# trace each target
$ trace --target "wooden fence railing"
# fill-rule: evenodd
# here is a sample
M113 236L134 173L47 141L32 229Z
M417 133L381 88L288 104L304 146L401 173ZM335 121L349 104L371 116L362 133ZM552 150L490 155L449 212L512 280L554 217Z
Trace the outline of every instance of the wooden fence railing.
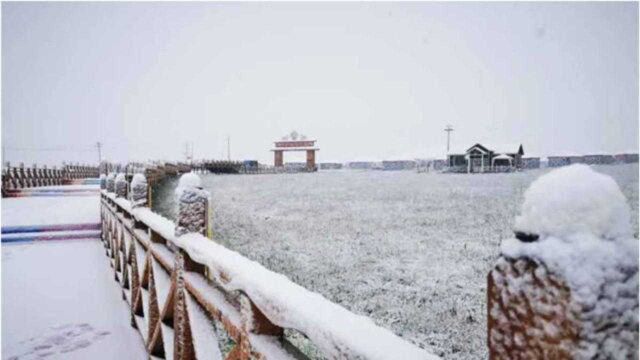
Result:
M109 182L101 194L101 211L103 240L116 280L122 288L122 295L130 306L132 326L140 332L150 356L169 359L292 359L311 358L433 359L437 357L404 341L389 331L377 326L367 318L356 315L318 295L307 290L205 237L208 226L208 193L183 179L187 176L199 178L194 174L183 175L179 187L184 188L180 197L177 225L146 208L146 183L141 175L135 175L130 186L123 184L125 176L117 176L115 183Z
M35 164L31 167L25 167L22 163L17 167L12 167L10 163L6 163L2 170L2 187L3 193L7 190L11 190L44 186L71 184L75 179L98 178L99 174L98 167L79 165L64 165L60 168L48 168L47 166L39 167Z

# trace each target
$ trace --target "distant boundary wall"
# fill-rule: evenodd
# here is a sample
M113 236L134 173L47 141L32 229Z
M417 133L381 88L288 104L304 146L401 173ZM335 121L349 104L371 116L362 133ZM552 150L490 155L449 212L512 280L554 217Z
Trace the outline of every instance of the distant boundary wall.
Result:
M621 153L616 155L606 154L578 155L548 156L548 167L557 167L575 164L600 165L633 163L638 163L638 153Z

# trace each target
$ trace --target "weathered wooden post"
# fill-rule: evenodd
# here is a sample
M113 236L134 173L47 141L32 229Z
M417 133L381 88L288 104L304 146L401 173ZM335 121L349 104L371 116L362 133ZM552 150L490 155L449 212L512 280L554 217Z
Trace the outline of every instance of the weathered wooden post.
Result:
M115 180L116 174L112 172L113 173L109 173L106 180L106 188L107 192L115 192Z
M117 197L121 197L126 198L127 196L127 182L126 177L124 173L120 173L116 176L115 181L115 193Z
M638 359L638 240L633 238L630 222L630 210L624 197L614 180L583 165L572 165L544 175L535 181L526 192L521 214L516 219L516 237L502 242L500 259L488 276L488 345L490 359Z

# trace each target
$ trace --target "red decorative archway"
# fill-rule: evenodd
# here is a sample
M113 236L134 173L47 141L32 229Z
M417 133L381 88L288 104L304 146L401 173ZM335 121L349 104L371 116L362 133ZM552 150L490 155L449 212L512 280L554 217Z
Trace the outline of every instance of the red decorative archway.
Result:
M310 171L316 171L317 169L315 161L315 152L320 149L315 146L316 140L308 140L302 136L300 140L298 135L294 130L290 135L286 136L281 140L274 142L275 147L270 151L274 151L274 167L284 167L284 151L306 151L306 168Z

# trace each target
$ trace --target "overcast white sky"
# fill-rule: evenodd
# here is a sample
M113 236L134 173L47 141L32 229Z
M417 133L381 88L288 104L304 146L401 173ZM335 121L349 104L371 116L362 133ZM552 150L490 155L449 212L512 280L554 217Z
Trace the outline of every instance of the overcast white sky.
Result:
M565 152L625 151L638 149L638 3L244 3L2 3L2 139L6 160L57 164L63 160L97 162L96 141L104 143L103 156L111 160L182 159L185 141L193 141L195 158L226 158L226 135L231 136L231 157L272 163L271 143L293 129L319 141L318 161L339 161L443 156L446 147L445 124L453 124L452 145L463 148L482 141L490 143L521 142L527 154L544 155Z

